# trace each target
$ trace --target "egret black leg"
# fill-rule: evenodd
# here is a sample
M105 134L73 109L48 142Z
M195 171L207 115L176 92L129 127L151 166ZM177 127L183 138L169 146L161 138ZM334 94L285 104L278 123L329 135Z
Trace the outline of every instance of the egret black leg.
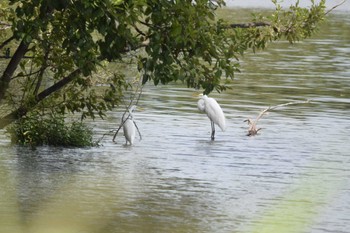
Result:
M215 138L215 128L214 123L215 122L211 121L211 125L212 131L211 136L211 140L214 140Z

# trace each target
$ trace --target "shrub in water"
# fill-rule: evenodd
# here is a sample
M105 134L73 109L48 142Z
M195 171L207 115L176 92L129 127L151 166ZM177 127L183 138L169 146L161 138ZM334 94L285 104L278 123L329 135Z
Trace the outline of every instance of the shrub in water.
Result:
M92 135L93 134L91 129L81 122L75 122L68 124L65 121L63 116L57 115L51 115L48 117L43 117L38 114L34 114L24 117L12 125L8 130L11 136L11 142L22 145L28 145L34 147L41 145L46 145L74 147L81 147L92 146L94 145Z

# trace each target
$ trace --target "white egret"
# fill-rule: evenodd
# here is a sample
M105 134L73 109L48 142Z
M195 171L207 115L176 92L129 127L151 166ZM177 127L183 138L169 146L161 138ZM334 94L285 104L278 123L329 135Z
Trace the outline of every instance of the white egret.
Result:
M123 114L122 118L121 123L119 126L119 127L113 137L113 142L115 142L115 139L120 129L123 127L123 131L126 141L126 146L128 143L129 142L131 146L132 145L134 141L136 133L136 129L137 130L141 141L142 139L142 137L137 125L135 121L133 116L133 112L136 108L136 106L134 105L128 109L128 111Z
M200 95L202 96L200 100L198 101L197 105L199 110L206 113L211 122L211 126L212 130L211 135L211 140L215 140L215 126L214 124L218 125L222 131L225 131L226 127L226 123L224 114L220 106L215 99L211 98L206 95Z
M136 106L134 105L128 110L129 114L124 114L122 118L123 130L126 141L126 145L127 145L129 141L130 146L131 145L133 144L136 134L136 125L133 118L133 112L136 108Z

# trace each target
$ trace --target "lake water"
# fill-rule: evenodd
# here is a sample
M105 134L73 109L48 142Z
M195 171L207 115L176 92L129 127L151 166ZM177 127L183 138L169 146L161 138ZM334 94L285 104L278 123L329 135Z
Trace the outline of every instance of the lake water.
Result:
M225 112L228 128L222 133L218 128L215 141L210 141L210 123L207 117L197 110L195 92L179 83L166 86L145 86L139 104L140 109L133 114L144 139L131 146L124 146L125 140L120 132L115 143L111 142L113 134L105 135L101 147L84 149L41 147L35 150L10 145L9 140L2 132L0 138L0 232L153 232L318 232L350 233L350 143L350 16L344 12L331 16L316 36L303 42L292 45L282 41L270 45L266 51L248 55L242 61L242 71L232 82L232 89L220 94L212 93ZM292 105L272 111L258 122L258 126L263 128L256 137L246 137L248 126L243 121L248 118L254 118L267 106L311 99L311 103ZM107 121L98 120L91 123L98 138L112 129L117 129L122 114L121 110L109 113Z

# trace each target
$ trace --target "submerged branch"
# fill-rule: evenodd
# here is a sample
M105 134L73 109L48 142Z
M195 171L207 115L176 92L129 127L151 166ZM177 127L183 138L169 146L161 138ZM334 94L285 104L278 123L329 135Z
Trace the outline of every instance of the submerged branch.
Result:
M269 111L275 110L277 108L283 107L291 105L301 104L310 103L311 101L312 100L308 100L304 101L300 101L292 102L281 104L275 106L271 106L261 111L260 113L255 120L249 119L248 119L243 122L247 122L249 126L247 136L253 136L257 134L262 128L257 128L257 124L258 122L262 117L264 115Z

